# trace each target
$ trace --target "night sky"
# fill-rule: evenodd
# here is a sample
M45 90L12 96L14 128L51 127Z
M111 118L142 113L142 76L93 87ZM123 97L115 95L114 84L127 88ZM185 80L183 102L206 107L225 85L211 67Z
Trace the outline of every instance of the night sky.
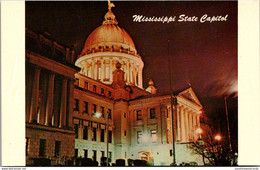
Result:
M120 27L124 29L130 35L134 42L137 50L140 54L144 62L143 79L144 88L146 88L148 79L152 78L159 93L169 92L169 84L168 56L172 58L173 89L178 90L187 87L189 82L204 107L205 114L215 119L220 127L224 125L222 120L225 120L224 95L229 95L228 102L229 115L232 127L231 134L235 139L237 136L237 1L217 2L218 1L205 2L200 2L156 1L150 2L146 1L136 2L114 1L115 7L111 9L115 15ZM26 27L35 31L41 32L46 31L58 42L69 47L74 46L76 53L80 53L87 38L91 33L96 28L102 24L104 16L107 11L107 1L85 2L68 2L26 2ZM194 16L198 17L198 21L205 13L209 16L228 16L225 22L179 22L177 21L169 23L153 22L133 22L133 15L141 15L149 17L176 16L177 18L182 14L193 17ZM168 40L170 40L169 48L169 56L168 54Z

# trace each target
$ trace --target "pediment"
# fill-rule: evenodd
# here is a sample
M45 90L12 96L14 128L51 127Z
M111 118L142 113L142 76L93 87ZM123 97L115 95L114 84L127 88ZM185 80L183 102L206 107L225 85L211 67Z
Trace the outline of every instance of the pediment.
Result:
M189 101L198 105L202 107L201 103L200 102L195 93L191 87L189 87L189 88L179 93L178 96L182 97Z

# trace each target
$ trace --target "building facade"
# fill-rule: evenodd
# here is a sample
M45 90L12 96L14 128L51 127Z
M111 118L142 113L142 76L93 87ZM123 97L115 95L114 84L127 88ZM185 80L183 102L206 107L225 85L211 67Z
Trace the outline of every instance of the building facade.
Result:
M74 127L72 119L73 106L69 103L73 103L74 97L74 75L79 69L73 65L74 51L61 45L54 41L51 41L48 37L48 33L36 33L27 29L26 30L26 112L26 164L30 166L33 162L33 159L38 158L48 158L53 161L50 163L54 166L61 157L69 156L70 157L74 155L74 148L75 138Z
M173 93L177 102L173 107L175 122L172 126L171 94L158 94L151 79L147 87L143 89L142 74L144 64L141 57L137 52L133 41L126 31L119 27L116 18L111 9L114 5L109 2L108 12L105 14L103 23L90 34L80 55L76 59L73 51L60 45L56 42L48 40L45 36L36 34L27 29L26 72L26 136L27 166L33 158L44 157L52 159L52 165L59 164L62 157L75 157L90 158L99 162L101 158L107 156L107 141L109 148L109 156L112 163L117 159L143 159L154 165L171 165L173 158L173 144L172 127L174 127L175 137L175 151L176 161L178 165L183 162L196 162L202 166L202 158L192 153L188 146L190 142L196 141L199 137L195 130L200 128L200 115L202 107L191 86ZM96 117L98 112L102 117Z
M156 89L151 79L146 89L143 88L142 79L142 69L144 65L140 55L139 56L131 38L123 29L119 27L115 16L110 7L105 15L102 25L94 30L88 37L81 53L75 62L77 66L81 68L80 72L75 74L76 79L74 97L75 107L73 115L76 133L75 148L76 156L91 158L99 161L101 157L106 156L106 141L109 140L109 156L114 163L116 159L144 159L155 165L171 165L173 158L172 143L173 139L172 135L171 98L169 94L156 94ZM177 164L194 161L202 165L202 159L198 155L194 155L188 148L189 143L197 140L199 136L195 132L200 126L200 115L202 107L194 92L191 87L176 92L177 104L174 109L176 121L175 127L176 139L176 155ZM107 136L105 114L112 114L109 117L109 132ZM101 118L95 118L95 113L103 113Z

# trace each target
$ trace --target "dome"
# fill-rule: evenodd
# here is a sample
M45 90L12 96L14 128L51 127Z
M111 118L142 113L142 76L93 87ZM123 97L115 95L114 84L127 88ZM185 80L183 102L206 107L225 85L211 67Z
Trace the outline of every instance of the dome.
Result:
M142 73L144 64L140 55L138 54L133 41L127 32L123 29L119 27L115 16L111 10L115 5L108 0L108 10L104 17L102 25L95 29L88 37L83 48L81 53L78 57L75 63L77 67L81 68L80 74L109 85L113 84L113 71L120 69L120 72L124 72L124 82L128 85L136 86L143 89Z
M81 57L82 56L86 54L93 49L99 49L112 48L117 49L128 50L131 52L136 53L136 49L133 41L128 33L123 29L118 26L118 22L116 21L115 16L111 10L109 10L104 17L104 19L103 24L94 30L89 36L86 41L83 49L81 53Z

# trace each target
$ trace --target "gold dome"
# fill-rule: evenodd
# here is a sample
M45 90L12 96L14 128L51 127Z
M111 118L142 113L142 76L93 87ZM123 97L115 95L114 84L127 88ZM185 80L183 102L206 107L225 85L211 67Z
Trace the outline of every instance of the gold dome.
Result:
M106 49L110 48L120 50L128 50L131 52L136 53L136 49L133 41L129 35L125 30L121 28L117 25L118 23L115 18L115 16L111 10L109 10L104 17L104 19L103 24L94 30L89 36L86 41L83 49L81 53L81 56L87 54L94 49Z

